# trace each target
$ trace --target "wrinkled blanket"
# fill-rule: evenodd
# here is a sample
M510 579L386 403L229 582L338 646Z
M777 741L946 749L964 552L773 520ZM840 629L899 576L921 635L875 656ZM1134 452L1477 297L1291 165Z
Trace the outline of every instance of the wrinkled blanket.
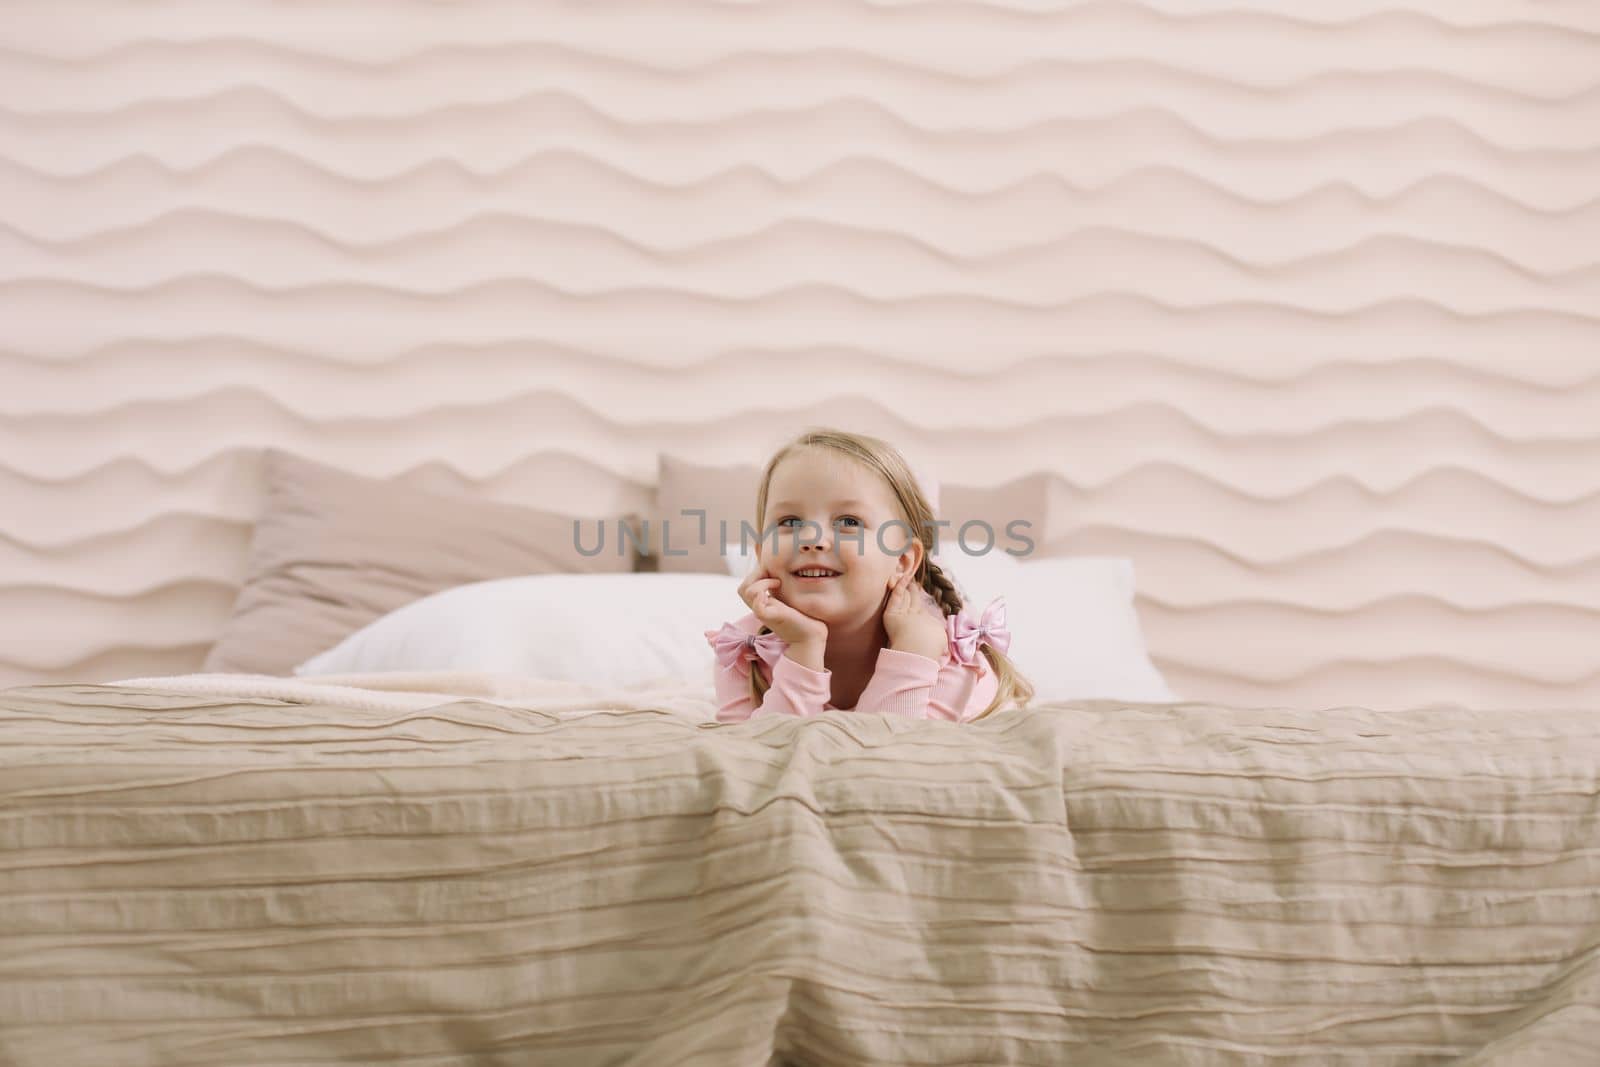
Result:
M962 725L832 711L817 718L714 723L708 684L614 692L487 676L354 676L331 680L193 676L102 684L32 686L0 691L0 1063L14 1067L298 1064L815 1065L1004 1064L1597 1064L1600 1055L1600 715L1573 711L1287 711L1187 705L1045 704Z

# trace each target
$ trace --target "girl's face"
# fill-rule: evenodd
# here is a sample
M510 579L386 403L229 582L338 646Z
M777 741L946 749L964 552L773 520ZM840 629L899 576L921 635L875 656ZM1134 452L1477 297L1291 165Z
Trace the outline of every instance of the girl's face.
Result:
M773 471L762 529L770 531L757 546L757 556L780 581L778 598L803 613L831 625L854 626L873 620L883 607L891 580L920 565L923 549L899 518L891 489L881 476L849 457L824 449L804 448L788 455ZM813 568L834 572L832 577L809 578L797 572Z

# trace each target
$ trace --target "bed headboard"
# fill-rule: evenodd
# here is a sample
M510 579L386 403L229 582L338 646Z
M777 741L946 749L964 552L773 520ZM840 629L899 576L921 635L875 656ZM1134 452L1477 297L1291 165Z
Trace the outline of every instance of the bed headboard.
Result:
M1268 3L791 0L787 2L567 5L302 3L35 5L0 30L0 685L196 670L232 603L259 497L258 450L272 444L339 466L592 513L646 505L661 450L702 462L754 462L799 426L822 422L884 435L932 461L945 481L986 485L1048 471L1059 549L1132 556L1139 569L1142 617L1159 667L1185 696L1240 703L1570 705L1600 698L1600 89L1600 13L1581 5L1395 0L1287 16Z

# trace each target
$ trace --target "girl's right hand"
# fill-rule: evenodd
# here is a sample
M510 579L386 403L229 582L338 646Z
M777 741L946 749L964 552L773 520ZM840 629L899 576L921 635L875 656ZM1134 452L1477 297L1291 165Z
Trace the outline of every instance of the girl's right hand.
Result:
M826 623L804 614L779 599L777 594L782 582L771 574L762 563L757 565L739 586L739 594L760 622L790 645L819 651L826 647L828 631Z

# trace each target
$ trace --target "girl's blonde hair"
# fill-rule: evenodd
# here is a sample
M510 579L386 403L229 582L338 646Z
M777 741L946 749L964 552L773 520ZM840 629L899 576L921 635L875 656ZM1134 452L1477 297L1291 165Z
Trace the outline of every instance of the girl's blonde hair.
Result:
M964 605L956 586L926 551L936 532L934 513L902 454L882 439L835 429L819 428L806 431L779 448L765 465L756 498L756 529L762 531L771 479L780 461L802 448L822 448L849 457L883 477L893 492L898 506L899 516L926 549L914 580L935 599L947 617L961 611ZM1005 654L986 644L980 647L996 676L999 688L992 702L977 718L982 718L1011 702L1025 707L1036 691ZM756 705L760 706L768 686L758 669L750 670L750 691ZM758 633L767 634L771 629L762 626Z

